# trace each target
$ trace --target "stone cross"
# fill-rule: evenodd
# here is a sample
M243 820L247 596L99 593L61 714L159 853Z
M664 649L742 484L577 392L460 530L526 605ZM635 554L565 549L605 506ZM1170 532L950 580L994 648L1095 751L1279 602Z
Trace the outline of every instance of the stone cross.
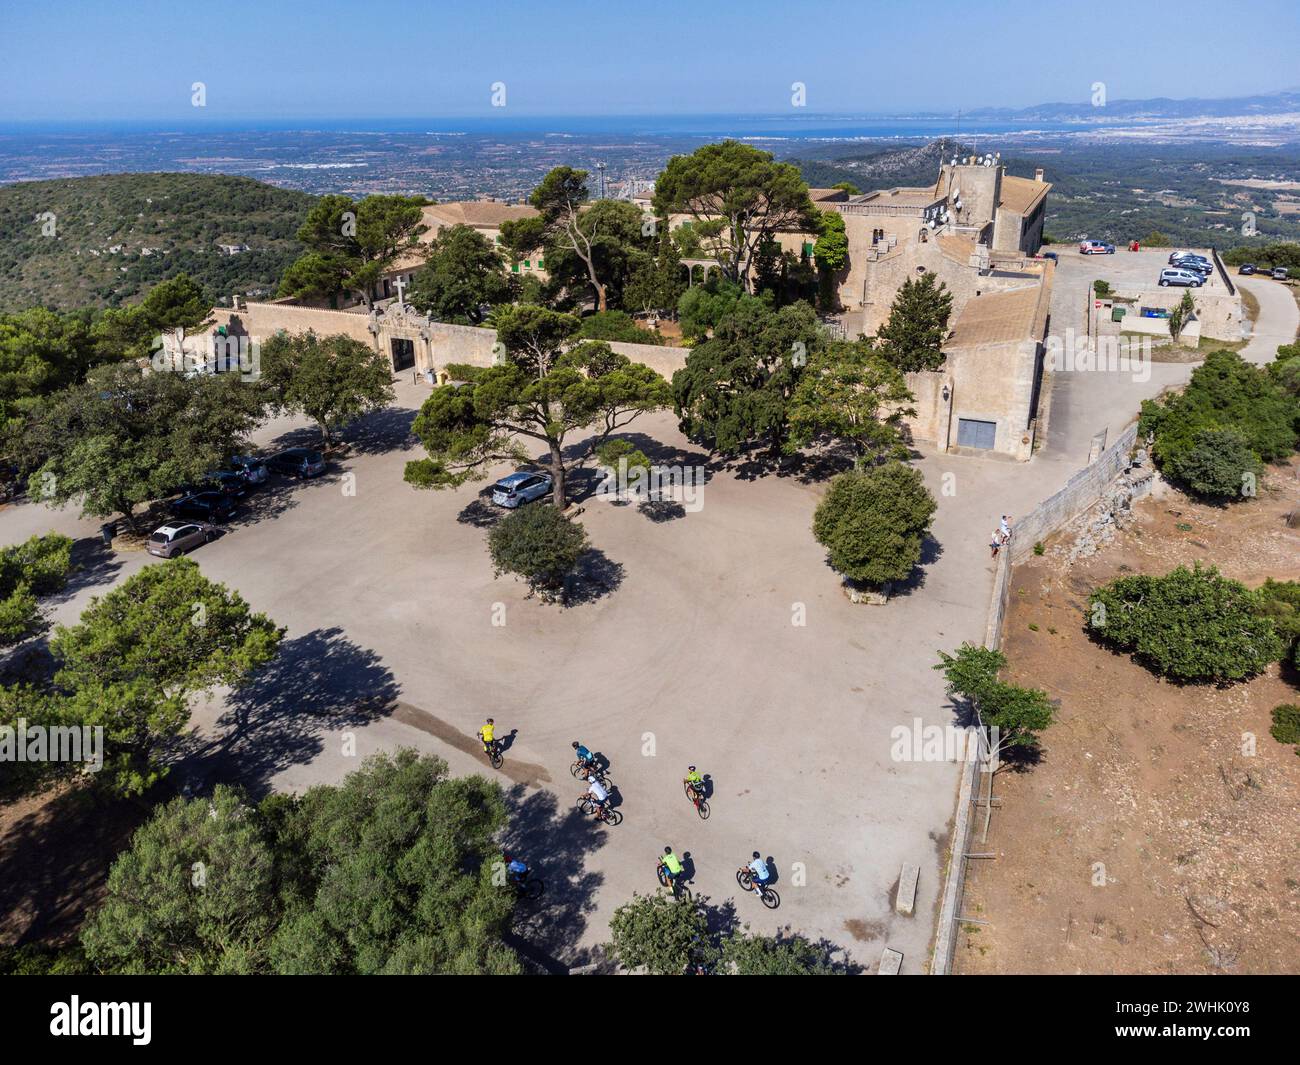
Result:
M400 276L395 282L395 286L397 290L397 303L399 308L404 307L403 293L406 283Z

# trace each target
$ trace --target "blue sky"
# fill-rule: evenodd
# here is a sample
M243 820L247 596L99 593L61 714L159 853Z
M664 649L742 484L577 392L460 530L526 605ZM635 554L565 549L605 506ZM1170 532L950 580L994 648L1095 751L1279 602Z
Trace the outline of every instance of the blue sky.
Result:
M1296 0L1073 0L925 0L823 0L600 3L559 0L284 2L46 0L32 4L3 0L5 62L0 65L0 120L216 120L490 115L491 84L503 81L509 110L518 115L768 113L789 110L792 81L806 84L808 112L895 113L1087 100L1092 82L1105 81L1109 99L1237 95L1295 87L1300 80L1300 2ZM196 80L207 86L207 105L200 115L189 99ZM998 51L1009 42L1019 43L1010 57Z

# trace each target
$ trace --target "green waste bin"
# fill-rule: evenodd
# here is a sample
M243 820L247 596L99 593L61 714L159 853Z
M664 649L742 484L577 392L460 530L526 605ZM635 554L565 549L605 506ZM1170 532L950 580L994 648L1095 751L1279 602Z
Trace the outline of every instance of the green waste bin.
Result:
M1121 322L1127 312L1127 308L1123 307L1112 307L1111 318L1112 322Z

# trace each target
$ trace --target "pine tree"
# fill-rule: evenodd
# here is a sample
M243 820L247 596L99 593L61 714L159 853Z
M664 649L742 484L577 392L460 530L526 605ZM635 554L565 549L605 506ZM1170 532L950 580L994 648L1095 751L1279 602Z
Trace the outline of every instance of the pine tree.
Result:
M889 320L877 331L874 342L877 353L904 372L931 371L940 369L945 360L942 345L947 336L949 319L952 308L952 295L934 273L926 272L917 278L907 280L900 289L891 308Z

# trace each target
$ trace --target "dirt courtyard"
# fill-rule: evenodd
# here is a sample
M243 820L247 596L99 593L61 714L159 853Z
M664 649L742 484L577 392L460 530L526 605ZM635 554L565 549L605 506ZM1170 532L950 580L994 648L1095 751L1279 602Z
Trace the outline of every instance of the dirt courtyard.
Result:
M1024 773L1005 768L995 779L998 799L987 843L980 843L983 814L977 815L970 850L997 856L970 861L955 968L959 973L1295 973L1300 966L1300 757L1269 734L1271 708L1298 698L1294 671L1275 664L1263 677L1224 688L1173 685L1089 640L1082 624L1091 589L1124 573L1165 573L1178 564L1212 560L1224 574L1254 587L1268 578L1300 578L1300 531L1286 529L1284 517L1300 503L1300 462L1269 471L1258 499L1225 509L1199 505L1172 491L1140 501L1122 532L1098 553L1068 566L1064 554L1074 537L1064 534L1014 571L1003 642L1015 682L1044 688L1059 704L1058 719L1043 735L1041 762Z

